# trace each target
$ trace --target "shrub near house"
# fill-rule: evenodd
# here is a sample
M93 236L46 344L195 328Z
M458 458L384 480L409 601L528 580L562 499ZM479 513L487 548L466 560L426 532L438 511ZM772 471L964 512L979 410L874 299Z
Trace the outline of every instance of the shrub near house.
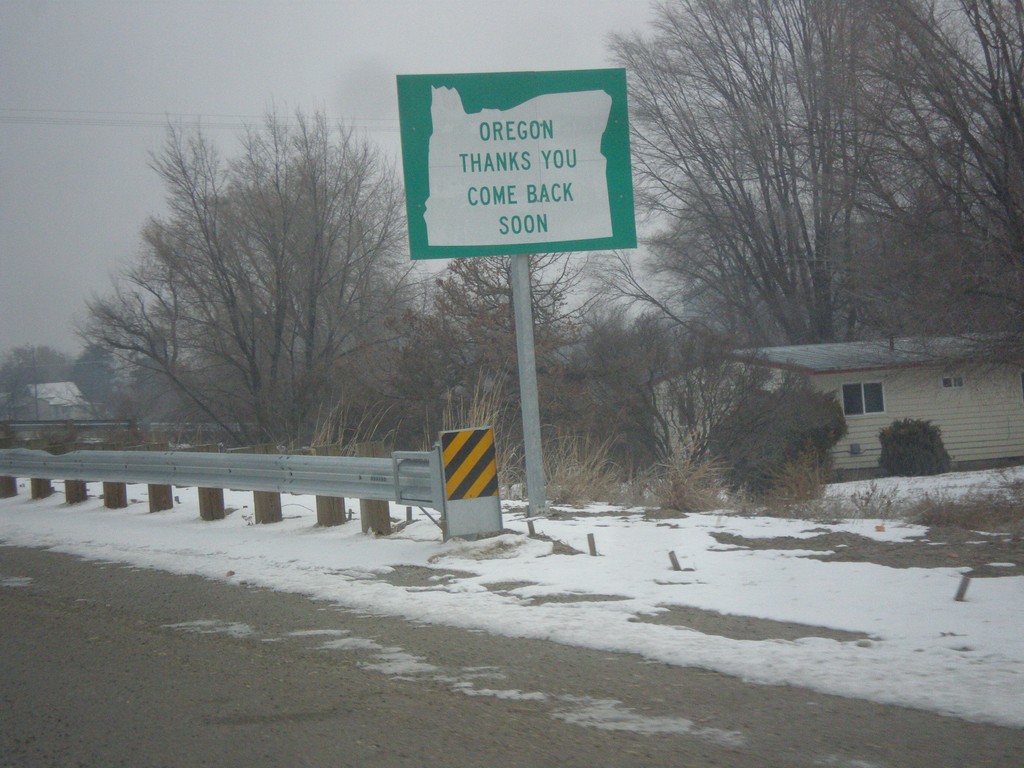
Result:
M887 474L901 476L935 475L948 471L950 467L950 457L943 444L940 429L928 421L905 419L896 421L880 431L879 436L881 447L879 465Z

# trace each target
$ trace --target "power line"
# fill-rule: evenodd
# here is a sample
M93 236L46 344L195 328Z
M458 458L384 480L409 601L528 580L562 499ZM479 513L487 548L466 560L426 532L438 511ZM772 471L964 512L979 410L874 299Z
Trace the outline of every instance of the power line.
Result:
M169 124L182 123L194 123L205 129L226 129L239 130L259 125L267 116L190 113L167 113L67 110L21 109L1 108L0 113L0 124L59 126L79 127L83 126L141 128L166 128ZM340 122L354 128L377 132L399 132L398 118L353 117L349 118L330 118L331 122ZM297 117L276 117L285 123L297 123Z

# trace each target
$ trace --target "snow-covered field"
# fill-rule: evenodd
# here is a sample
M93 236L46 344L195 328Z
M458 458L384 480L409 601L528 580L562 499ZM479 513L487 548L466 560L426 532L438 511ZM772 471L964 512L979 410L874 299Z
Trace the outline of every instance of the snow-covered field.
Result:
M59 492L47 500L30 501L25 481L19 481L19 496L0 501L0 543L45 548L97 560L112 561L301 593L354 609L520 637L542 638L596 649L635 653L660 662L706 668L758 683L801 686L821 692L935 711L971 720L1024 727L1024 576L974 579L965 602L953 601L964 568L892 568L869 563L821 562L804 551L723 546L711 534L731 533L750 538L783 536L808 537L826 530L896 541L926 534L925 529L892 521L860 519L834 524L720 513L647 521L640 511L591 506L565 519L537 521L537 531L587 553L587 534L594 534L599 556L555 554L550 541L528 538L520 512L506 511L505 526L519 532L477 542L442 542L439 530L417 510L414 523L387 539L361 535L358 521L334 528L316 528L313 497L284 497L284 523L252 526L251 493L225 492L227 505L237 510L221 522L201 522L195 489L174 489L179 501L173 510L149 515L144 486L129 486L129 508L108 511L97 498L69 507ZM674 605L812 626L798 639L740 640L679 626L644 622ZM832 485L829 496L872 493L911 497L925 493L960 493L1024 478L1024 470ZM22 575L6 571L0 553L0 588L24 586ZM816 636L813 625L858 633L844 640ZM683 570L671 568L668 552L675 553ZM393 516L404 521L405 507L393 510Z

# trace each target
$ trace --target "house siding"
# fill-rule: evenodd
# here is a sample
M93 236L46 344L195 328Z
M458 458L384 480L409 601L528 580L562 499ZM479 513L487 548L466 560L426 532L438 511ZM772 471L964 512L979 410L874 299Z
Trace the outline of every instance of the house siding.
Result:
M944 444L954 464L965 465L1024 458L1024 397L1019 369L1009 367L979 366L953 370L940 367L928 367L847 373L816 374L809 377L817 390L834 393L838 402L842 402L842 384L881 381L884 389L884 413L846 416L848 432L832 451L835 468L841 472L855 472L877 468L880 451L878 432L895 420L909 418L930 421L941 429ZM951 374L963 377L964 387L943 388L942 377ZM859 446L859 453L853 453L853 446Z

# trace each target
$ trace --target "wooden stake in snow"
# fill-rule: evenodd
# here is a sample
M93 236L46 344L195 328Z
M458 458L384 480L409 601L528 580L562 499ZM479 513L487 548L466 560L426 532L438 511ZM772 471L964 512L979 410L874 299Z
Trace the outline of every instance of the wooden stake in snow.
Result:
M971 575L963 575L959 586L955 596L955 601L964 602L966 593L971 581Z
M674 551L669 551L669 558L671 562L674 571L681 571L681 567L677 557Z
M596 542L593 532L587 535L588 540L589 550L591 556L597 556Z

